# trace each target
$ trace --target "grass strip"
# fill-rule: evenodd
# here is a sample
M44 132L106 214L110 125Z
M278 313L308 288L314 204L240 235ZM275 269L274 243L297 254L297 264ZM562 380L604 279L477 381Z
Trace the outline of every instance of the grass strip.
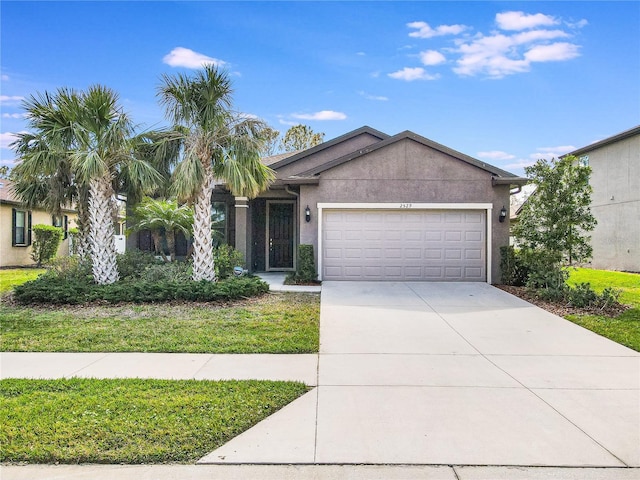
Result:
M282 292L228 306L180 304L129 304L117 306L46 308L14 306L0 306L0 346L3 351L38 352L150 352L221 353L316 353L319 347L319 295L288 292Z
M14 286L22 284L28 281L34 280L41 274L46 272L46 269L26 268L19 268L13 269L0 269L0 293L6 292L12 289Z
M73 464L80 463L192 463L308 391L303 384L294 382L256 381L180 381L125 379L115 380L79 379L50 380L7 379L0 381L0 417L4 419L0 425L0 462L57 463Z
M605 288L610 287L622 290L620 302L633 307L616 317L610 317L603 315L567 315L565 318L600 335L640 352L640 274L579 268L570 270L569 284L574 285L581 283L589 283L595 291L600 292Z

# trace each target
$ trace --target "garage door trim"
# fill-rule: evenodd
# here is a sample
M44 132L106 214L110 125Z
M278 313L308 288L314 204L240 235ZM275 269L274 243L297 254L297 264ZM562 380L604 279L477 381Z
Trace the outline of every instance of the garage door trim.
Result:
M318 215L318 274L319 280L322 280L323 264L323 226L324 210L396 210L400 211L407 210L484 210L486 213L486 282L491 284L491 276L492 254L491 247L492 243L491 238L491 223L493 205L489 203L397 203L317 203Z

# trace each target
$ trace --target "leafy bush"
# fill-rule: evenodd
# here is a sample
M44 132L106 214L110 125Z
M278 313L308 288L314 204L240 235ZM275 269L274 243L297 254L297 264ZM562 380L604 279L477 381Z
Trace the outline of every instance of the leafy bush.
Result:
M233 273L234 267L239 266L244 268L245 264L243 254L228 244L222 244L214 249L214 261L216 278L223 279L230 277Z
M164 262L161 264L154 264L147 266L140 276L141 280L153 282L170 281L185 282L191 280L192 272L191 264L186 262Z
M500 267L501 269L502 283L506 285L519 286L525 285L529 274L529 269L524 260L524 254L522 254L520 250L516 250L513 246L504 246L500 248L501 258Z
M297 270L287 276L287 282L298 283L311 283L317 280L317 274L315 266L313 245L305 244L298 245L298 257Z
M39 303L56 304L79 304L97 301L112 303L129 302L141 303L150 302L160 302L176 300L209 302L230 300L260 295L269 291L269 285L257 277L250 276L237 278L233 277L220 282L198 281L153 281L137 279L122 280L109 285L98 285L86 280L74 279L69 280L46 275L37 279L18 286L14 290L14 298L18 303L27 304Z
M117 254L117 265L120 276L121 279L134 278L140 278L144 273L148 267L155 265L161 265L165 263L162 260L156 259L153 254L136 249L131 249L122 254Z
M93 283L93 277L90 261L83 261L76 256L71 257L62 257L54 259L51 263L50 268L45 275L48 278L54 278L63 281L79 281Z
M32 227L34 238L31 257L36 263L39 268L43 263L48 263L56 254L59 246L63 238L63 229L49 225L37 224Z
M570 305L580 308L589 307L604 309L617 303L618 302L621 291L609 287L604 289L601 294L596 293L591 287L590 283L578 283L575 287L566 289L566 299Z

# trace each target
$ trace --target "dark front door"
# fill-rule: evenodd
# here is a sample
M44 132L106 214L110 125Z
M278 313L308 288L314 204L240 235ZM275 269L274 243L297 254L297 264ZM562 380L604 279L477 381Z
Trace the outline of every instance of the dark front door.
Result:
M294 203L290 202L269 202L267 206L268 224L267 228L268 252L268 270L281 269L294 269L294 238L295 226Z

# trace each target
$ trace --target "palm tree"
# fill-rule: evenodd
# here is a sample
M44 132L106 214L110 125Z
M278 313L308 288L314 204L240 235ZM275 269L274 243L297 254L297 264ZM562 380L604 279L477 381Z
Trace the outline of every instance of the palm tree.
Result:
M158 91L160 102L165 108L166 115L175 126L172 134L167 136L168 145L177 140L181 143L181 159L173 173L173 189L179 200L189 201L194 207L194 231L193 280L215 280L211 222L211 198L216 179L223 180L234 195L253 198L266 189L274 177L273 172L260 161L260 153L264 140L263 132L266 126L262 121L232 112L232 90L228 75L213 66L206 66L192 77L181 74L173 76L164 75Z
M130 231L150 230L154 243L155 251L161 255L165 261L169 260L174 262L176 254L175 240L177 232L181 232L186 238L190 238L193 222L193 211L186 205L179 206L175 200L169 200L145 198L133 209L134 216L133 225ZM162 234L163 230L170 256L167 260L162 243Z
M17 140L15 147L21 161L17 168L22 184L30 179L41 178L53 182L58 177L64 177L65 181L59 182L58 186L63 192L51 201L56 204L61 198L72 198L74 190L79 209L85 209L88 226L88 240L94 280L100 284L114 283L118 278L114 238L114 220L117 216L116 192L125 186L134 191L151 191L161 177L149 163L136 157L135 140L131 119L119 108L117 94L107 87L96 85L83 92L60 88L54 95L46 94L26 100L23 105L27 113L28 124L33 131L30 137L25 134ZM26 199L35 200L37 195L30 196L26 188L21 189Z

